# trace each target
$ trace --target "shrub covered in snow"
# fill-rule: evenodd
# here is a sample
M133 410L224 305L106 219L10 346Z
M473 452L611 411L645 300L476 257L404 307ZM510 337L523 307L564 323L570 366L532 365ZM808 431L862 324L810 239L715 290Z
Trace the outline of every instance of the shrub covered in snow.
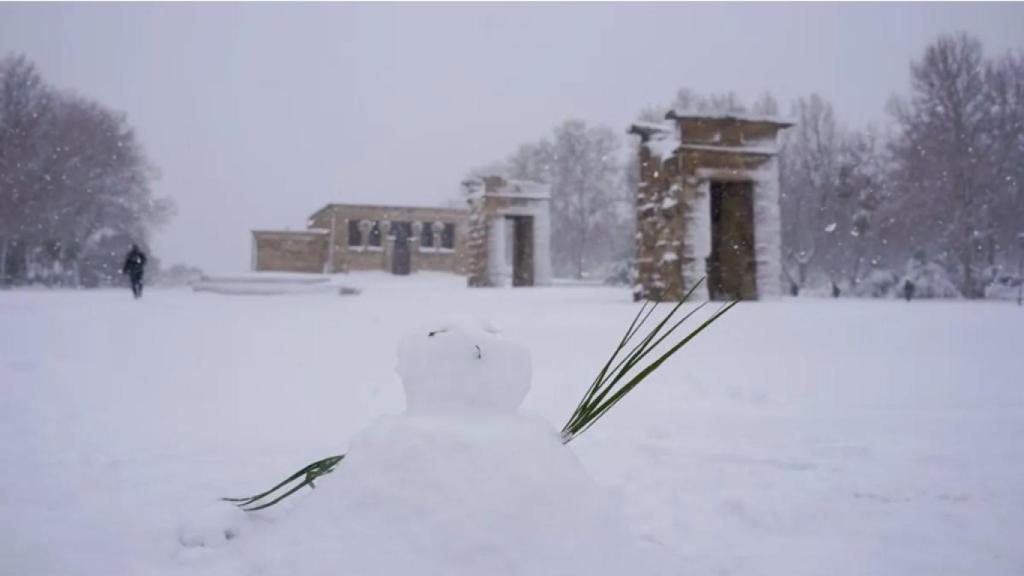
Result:
M599 270L600 277L603 279L603 283L607 285L624 286L630 286L636 281L636 275L633 260L630 258L615 261L601 267Z
M900 279L897 275L888 269L877 268L872 271L854 287L853 292L855 296L867 298L886 298L893 297L901 284Z
M908 262L905 276L901 282L901 286L908 281L913 284L913 298L960 298L961 294L951 280L945 269L935 261L927 261L923 255L917 254Z
M992 276L991 280L985 287L984 294L986 299L1009 300L1016 300L1019 296L1021 283L1024 282L1024 278L1006 272L996 271Z

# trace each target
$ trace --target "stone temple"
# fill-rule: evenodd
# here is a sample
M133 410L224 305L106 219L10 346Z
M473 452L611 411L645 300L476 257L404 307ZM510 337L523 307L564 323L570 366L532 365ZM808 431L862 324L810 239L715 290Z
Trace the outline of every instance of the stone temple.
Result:
M770 298L781 293L781 234L777 154L779 131L793 124L770 118L733 115L702 115L668 112L664 123L638 123L631 126L629 132L640 137L640 181L636 194L636 281L633 298L669 301L681 299L701 278L707 278L694 295L697 299L729 300Z
M465 275L470 286L531 286L548 284L551 278L550 249L550 194L546 185L535 182L488 176L462 182L462 201L465 207L426 207L330 203L309 216L306 230L253 230L251 268L256 271L298 272L331 274L362 270L378 270L404 275L425 271L441 271Z

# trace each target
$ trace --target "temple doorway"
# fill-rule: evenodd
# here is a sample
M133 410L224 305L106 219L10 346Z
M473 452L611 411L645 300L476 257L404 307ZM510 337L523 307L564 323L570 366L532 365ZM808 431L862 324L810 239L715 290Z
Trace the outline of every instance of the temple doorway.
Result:
M712 237L711 251L707 264L708 286L712 300L757 299L757 275L754 236L753 182L729 182L711 181L710 186L711 231Z

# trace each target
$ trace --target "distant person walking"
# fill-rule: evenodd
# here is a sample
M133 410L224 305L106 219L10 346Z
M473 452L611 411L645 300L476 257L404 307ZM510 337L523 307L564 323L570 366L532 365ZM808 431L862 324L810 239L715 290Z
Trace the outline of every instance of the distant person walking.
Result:
M904 296L907 302L910 302L914 296L916 289L915 285L910 279L906 279L903 288Z
M143 278L146 261L146 255L139 249L137 245L133 244L131 249L127 255L122 270L122 274L128 274L131 284L132 291L135 298L141 298L143 290Z

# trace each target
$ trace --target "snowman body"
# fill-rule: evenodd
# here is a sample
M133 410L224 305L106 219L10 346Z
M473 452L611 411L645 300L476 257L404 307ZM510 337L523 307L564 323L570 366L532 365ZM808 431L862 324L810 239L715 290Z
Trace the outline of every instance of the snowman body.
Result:
M466 319L429 326L406 337L400 345L398 367L408 401L405 414L383 417L353 438L343 463L260 538L249 540L260 558L256 571L263 574L344 575L543 575L652 573L637 566L644 563L620 519L572 452L561 443L558 432L543 419L519 412L530 385L530 357L525 348L507 340L490 327Z

